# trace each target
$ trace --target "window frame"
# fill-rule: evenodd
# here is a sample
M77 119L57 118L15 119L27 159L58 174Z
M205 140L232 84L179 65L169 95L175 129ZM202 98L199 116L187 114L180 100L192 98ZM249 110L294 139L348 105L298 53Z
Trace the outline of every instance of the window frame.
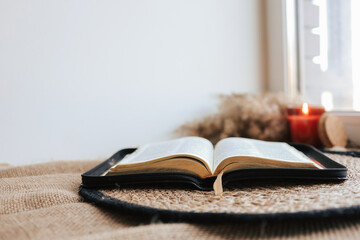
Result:
M274 92L282 92L291 97L297 97L301 96L301 78L304 76L302 72L302 62L299 56L299 50L304 46L300 46L302 41L298 41L299 36L298 21L302 16L297 14L297 0L268 0L266 3L266 20L267 38L268 60L268 79L267 86L269 91ZM330 111L329 114L333 114L339 116L343 121L347 130L349 139L354 143L360 145L360 112L356 111Z

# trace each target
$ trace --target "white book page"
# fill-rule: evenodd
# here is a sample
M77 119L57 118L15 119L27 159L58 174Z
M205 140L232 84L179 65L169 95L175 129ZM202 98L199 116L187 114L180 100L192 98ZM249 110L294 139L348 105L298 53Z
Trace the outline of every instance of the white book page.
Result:
M241 156L247 156L263 158L289 162L307 162L314 163L310 159L301 152L286 143L272 142L243 138L229 138L222 140L216 144L214 154L214 165L215 169L221 161L225 159L230 157Z
M203 160L208 166L211 169L213 161L213 146L211 142L206 139L198 137L183 137L185 138L176 139L162 142L147 144L138 148L134 153L127 156L121 161L117 165L125 164L138 163L145 162L161 158L170 156L181 155L195 156Z

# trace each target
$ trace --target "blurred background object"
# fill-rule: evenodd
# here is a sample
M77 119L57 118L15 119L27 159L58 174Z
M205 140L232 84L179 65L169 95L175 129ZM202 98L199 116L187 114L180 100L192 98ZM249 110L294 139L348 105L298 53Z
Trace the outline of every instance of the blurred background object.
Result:
M360 45L360 29L357 25L360 21L359 13L360 11L360 5L359 1L353 0L344 0L340 1L332 0L317 0L313 1L298 1L298 28L299 34L300 60L302 65L301 80L301 92L306 100L315 104L321 104L325 106L327 110L360 110Z
M248 0L196 0L192 1L142 0L67 1L41 0L0 0L0 162L7 162L14 165L56 160L105 158L121 148L140 145L149 142L173 138L172 131L184 123L216 112L219 94L244 93L282 92L290 96L301 95L311 104L324 104L329 108L337 109L358 110L359 80L356 65L360 55L355 43L357 38L353 10L356 1L322 1ZM327 60L326 71L322 62L316 62L316 56ZM308 53L313 45L322 51L314 49L310 59ZM315 19L310 28L304 21ZM312 17L304 16L306 12L313 13ZM313 39L308 44L306 35ZM334 36L342 39L331 40Z

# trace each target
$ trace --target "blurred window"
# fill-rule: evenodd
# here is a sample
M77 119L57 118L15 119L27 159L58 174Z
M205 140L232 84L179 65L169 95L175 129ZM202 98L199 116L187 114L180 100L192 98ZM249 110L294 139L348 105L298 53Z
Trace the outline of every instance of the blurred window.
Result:
M300 72L300 90L305 100L312 104L325 106L327 110L343 110L360 111L360 4L360 0L301 0L296 2L297 11L298 60Z

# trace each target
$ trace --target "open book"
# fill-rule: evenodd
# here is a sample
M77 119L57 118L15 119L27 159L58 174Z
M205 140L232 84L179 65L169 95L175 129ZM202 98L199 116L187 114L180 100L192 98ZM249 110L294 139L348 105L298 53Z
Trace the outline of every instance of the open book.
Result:
M202 190L216 190L227 184L236 183L249 179L281 179L322 180L341 181L347 179L347 168L331 159L316 149L308 145L292 143L267 142L243 138L228 138L220 141L214 146L206 139L198 137L187 137L163 142L147 144L138 148L128 148L119 150L108 159L92 169L82 174L82 187L124 187L143 186L151 184L170 184L174 187L178 184L192 186Z
M148 144L140 147L133 153L127 156L114 166L110 168L106 175L132 174L149 173L181 173L195 175L201 178L207 178L216 176L221 173L227 173L243 169L260 168L306 168L321 169L323 168L320 164L313 161L304 154L286 143L274 142L269 142L244 138L227 138L220 141L214 147L211 142L203 138L197 137L186 137L168 141Z

